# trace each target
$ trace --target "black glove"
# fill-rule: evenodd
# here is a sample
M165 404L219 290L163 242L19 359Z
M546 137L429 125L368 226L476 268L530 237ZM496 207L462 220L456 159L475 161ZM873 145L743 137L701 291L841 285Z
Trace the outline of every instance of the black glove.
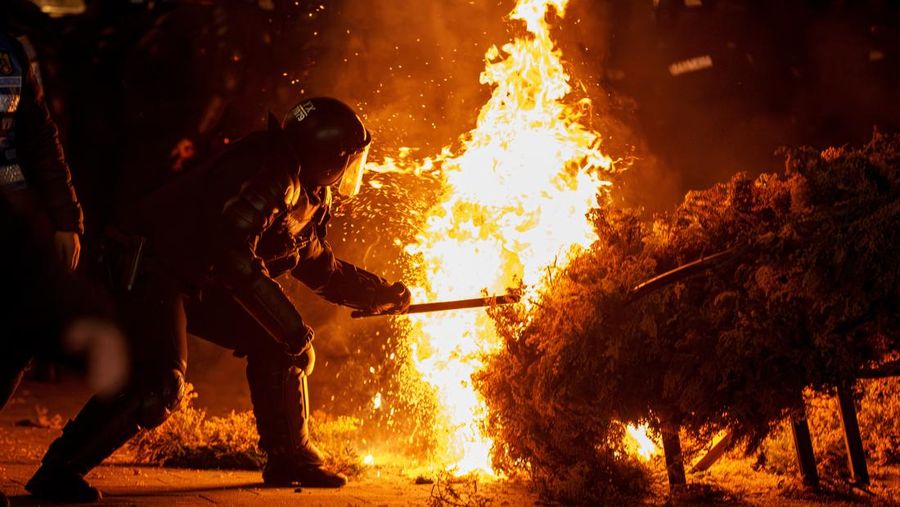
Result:
M285 344L285 349L288 355L293 358L297 358L297 361L301 361L308 349L311 348L311 343L314 338L314 333L312 329L304 323L305 332Z
M375 290L373 305L370 311L373 314L398 314L405 313L408 309L410 305L410 293L407 287L401 282L397 282L391 285L385 285Z

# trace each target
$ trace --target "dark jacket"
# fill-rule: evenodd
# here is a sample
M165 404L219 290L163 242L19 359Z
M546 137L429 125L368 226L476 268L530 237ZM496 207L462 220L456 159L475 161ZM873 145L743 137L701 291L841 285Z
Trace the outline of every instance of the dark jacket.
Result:
M216 160L180 176L145 199L123 217L123 228L147 237L148 261L199 290L211 284L224 286L243 307L278 341L294 347L307 331L300 314L273 277L289 270L299 279L331 301L367 309L374 303L375 288L385 281L336 259L324 239L330 201L327 189L307 190L300 183L301 168L277 129L253 133L234 144Z
M34 190L40 204L46 211L57 230L83 233L83 215L72 182L71 174L64 158L56 127L50 115L45 102L42 88L24 48L15 38L4 32L0 32L0 166L9 167L18 166L24 176L24 184Z
M264 259L271 276L276 277L288 272L329 302L365 311L374 311L377 290L389 285L388 281L372 273L343 260L336 258L331 246L326 240L326 226L330 218L331 196L326 193L320 199L321 204L310 221L305 223L288 213L274 224L261 238L256 251Z

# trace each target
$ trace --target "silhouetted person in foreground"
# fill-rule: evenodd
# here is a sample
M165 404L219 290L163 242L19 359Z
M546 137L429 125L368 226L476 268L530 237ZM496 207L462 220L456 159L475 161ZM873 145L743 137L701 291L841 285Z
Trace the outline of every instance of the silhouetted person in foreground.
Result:
M59 338L69 326L69 349L100 348L118 355L124 354L118 333L110 320L111 314L89 288L70 274L79 264L82 213L58 137L57 129L48 111L36 68L22 43L7 30L13 21L12 3L0 9L0 236L3 240L0 256L0 290L3 294L0 310L0 409L4 406L13 394L26 368L36 357L54 357L65 348ZM114 376L122 371L109 364L109 372ZM79 324L73 328L68 325L75 321Z
M323 469L323 454L310 441L308 430L309 407L306 380L314 365L313 332L273 278L288 271L329 301L374 313L403 311L409 304L409 292L402 283L391 284L377 276L335 258L325 238L333 189L349 197L358 191L371 137L353 110L336 99L314 98L297 105L281 124L271 117L269 130L254 133L235 143L220 158L180 176L125 213L121 224L123 244L137 246L125 254L127 266L139 265L127 278L120 309L134 352L133 379L115 399L92 398L49 449L41 467L26 487L35 496L62 501L96 501L101 495L83 477L143 428L155 428L178 407L184 391L187 332L205 338L247 357L247 375L262 449L268 457L262 476L266 484L278 486L339 487L346 483L346 477Z
M11 399L28 365L35 359L69 362L73 358L86 358L89 386L101 396L117 392L126 379L128 364L125 342L115 324L112 309L107 300L91 285L71 274L48 245L46 238L34 227L32 217L17 211L4 193L0 192L0 238L4 239L0 252L0 290L3 294L0 306L0 410ZM6 500L0 492L0 505L5 505Z

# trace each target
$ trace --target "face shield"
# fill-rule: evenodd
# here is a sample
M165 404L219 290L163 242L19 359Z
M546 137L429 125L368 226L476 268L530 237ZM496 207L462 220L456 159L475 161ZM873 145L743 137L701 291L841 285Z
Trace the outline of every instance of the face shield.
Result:
M345 197L352 197L358 194L361 186L364 171L371 142L371 137L367 131L366 136L367 137L365 146L360 150L349 157L344 171L339 181L335 186L338 193Z

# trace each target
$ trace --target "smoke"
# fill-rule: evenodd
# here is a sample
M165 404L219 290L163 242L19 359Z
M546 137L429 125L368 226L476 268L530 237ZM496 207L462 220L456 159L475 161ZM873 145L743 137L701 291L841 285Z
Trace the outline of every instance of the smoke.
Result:
M183 2L161 17L156 32L164 32L161 43L187 35L186 47L172 52L172 57L190 56L196 69L186 71L196 89L209 94L227 95L217 130L236 138L265 125L265 112L285 113L305 96L337 96L357 108L375 135L374 155L394 153L399 146L413 146L424 152L440 149L474 124L474 118L489 91L478 82L488 46L508 41L506 16L514 0L488 2L457 0L413 3L400 0L323 0L319 2L276 1L257 2L199 3ZM166 61L155 49L151 57ZM229 76L234 83L218 83Z
M573 7L584 11L580 17L601 28L579 33L579 43L589 50L594 82L603 95L620 104L609 111L626 129L626 151L636 158L618 194L626 203L657 211L671 208L687 190L705 188L742 170L751 174L780 170L782 162L775 154L779 147L806 144L819 147L866 142L875 127L888 131L900 128L900 68L896 61L900 52L900 9L895 2L724 0L639 2L574 0Z
M396 156L401 147L411 147L413 158L436 155L441 148L456 141L460 135L474 127L477 112L490 93L478 80L484 65L484 53L490 45L506 43L508 24L504 19L514 2L478 2L460 1L411 3L402 1L342 1L326 3L318 30L312 34L308 49L316 64L296 85L292 102L299 96L330 95L356 106L373 135L372 160ZM428 205L420 196L428 182L404 175L390 175L384 188L378 191L371 189L357 199L364 202L342 208L331 229L336 234L328 238L340 257L388 278L403 279L406 261L396 239L411 235L409 217ZM318 328L329 335L323 356L346 359L360 346L359 335L389 334L382 321L350 322L330 307L306 304L316 316L321 316ZM304 288L290 286L305 301L311 300Z
M374 154L392 154L400 146L416 147L424 156L438 150L472 127L478 110L488 95L488 90L478 81L484 66L483 55L490 45L503 43L508 39L505 18L513 2L474 2L458 0L437 2L375 1L336 1L327 7L330 21L314 43L317 63L303 87L305 93L334 95L357 105L375 136Z

